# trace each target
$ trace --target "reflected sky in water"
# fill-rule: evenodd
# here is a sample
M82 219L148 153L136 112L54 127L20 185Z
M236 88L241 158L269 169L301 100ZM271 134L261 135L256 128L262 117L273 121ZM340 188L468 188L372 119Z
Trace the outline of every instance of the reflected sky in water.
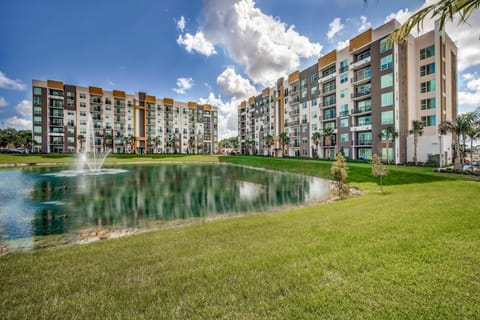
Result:
M328 198L330 194L328 183L322 179L279 172L267 171L231 165L174 164L146 165L116 167L117 173L102 175L70 175L57 168L32 168L0 170L0 241L11 247L17 245L25 248L33 245L33 237L63 234L73 238L81 230L99 226L117 228L149 227L152 221L166 221L210 216L239 214L251 212L260 212L281 206L300 204L310 201L319 201Z

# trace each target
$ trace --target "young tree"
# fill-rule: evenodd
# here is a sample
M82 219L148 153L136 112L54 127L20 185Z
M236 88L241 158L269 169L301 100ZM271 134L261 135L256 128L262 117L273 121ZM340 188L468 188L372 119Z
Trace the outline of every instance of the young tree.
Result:
M316 147L315 149L316 153L316 158L318 159L319 157L319 153L318 146L322 137L320 133L321 132L314 132L311 138Z
M421 136L423 133L423 129L424 127L422 122L418 120L413 120L412 123L412 129L408 132L411 134L413 134L414 154L413 159L416 166L417 164L417 155L418 137Z
M390 142L394 142L396 137L398 137L398 132L392 127L388 127L384 130L382 130L379 134L379 139L380 137L382 141L385 141L386 151L386 160L388 164L389 162L389 146Z
M384 176L388 175L389 171L388 170L383 164L380 157L375 154L372 157L372 162L371 160L372 166L372 175L378 177L380 177L379 181L380 188L380 192L384 193L383 192L383 184L382 180L383 176Z
M339 197L343 196L341 192L348 193L348 188L345 188L344 185L348 175L348 169L344 156L340 153L338 153L336 157L336 161L332 163L331 170L331 174L333 178L336 183Z

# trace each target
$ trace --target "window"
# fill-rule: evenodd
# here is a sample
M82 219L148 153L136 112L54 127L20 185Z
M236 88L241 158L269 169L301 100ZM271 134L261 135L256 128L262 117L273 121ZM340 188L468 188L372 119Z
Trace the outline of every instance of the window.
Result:
M302 98L306 98L308 90L306 89L304 90L302 90Z
M392 68L393 63L392 62L392 56L391 54L387 56L381 58L381 60L380 65L381 63L380 69L381 71L386 70L390 68Z
M436 126L436 116L434 115L431 115L427 116L422 116L421 119L422 124L423 122L424 127L429 126Z
M339 73L343 73L347 71L348 71L348 60L344 60L340 62L340 68Z
M33 99L33 104L37 105L41 105L41 97L39 96L34 96Z
M420 50L420 60L422 60L424 59L435 55L435 49L434 45L431 45L431 46L424 48Z
M381 123L382 125L386 125L393 124L393 110L391 111L385 111L381 113Z
M370 160L372 157L372 150L370 149L359 149L358 154L358 158L361 160Z
M67 98L74 99L75 95L74 97L74 92L66 92L67 96Z
M388 38L385 38L380 41L380 53L383 53L391 49L392 49L392 44L389 40L388 42Z
M381 96L381 105L382 107L389 106L393 105L393 92L388 92L386 93L382 93Z
M340 96L341 98L345 98L348 94L348 89L342 89L340 92Z
M306 101L302 103L302 107L303 109L307 109L308 105Z
M394 152L393 148L389 147L388 150L388 160L393 160L394 158ZM382 158L383 160L387 160L387 148L383 147L382 148Z
M34 106L33 109L33 114L35 115L42 114L42 108L37 106Z
M313 118L317 118L317 114L315 111L312 115Z
M310 78L311 82L313 82L317 81L317 73L315 73L311 75L311 80Z
M341 105L340 110L340 114L338 115L343 116L348 116L349 112L349 111L348 107L349 108L348 104L345 104Z
M324 127L326 128L330 128L334 130L335 128L335 122L327 122Z
M315 86L311 88L310 93L312 95L316 94L317 90L318 92L318 88L319 87Z
M357 110L356 110L358 113L367 112L371 110L371 99L366 99L368 100L359 101L357 104Z
M330 81L332 82L329 82L325 84L323 89L324 93L326 93L332 91L336 89L336 86L335 81Z
M70 143L74 143L75 142L75 138L73 137L67 137L67 142Z
M348 158L349 156L349 149L348 148L346 149L342 149L343 151L344 156Z
M436 103L435 98L430 98L426 99L422 99L420 102L421 108L421 110L431 109L435 109L436 107Z
M340 75L340 83L343 83L348 82L348 73L344 73Z
M80 120L80 125L86 125L87 123L87 121L85 120Z
M317 99L312 99L311 102L311 106L316 106L317 104Z
M34 126L34 128L33 132L36 133L42 133L42 127L40 126Z
M69 111L71 110L67 111L67 114L70 116L74 116L75 114L75 112L73 111Z
M312 132L316 132L317 130L317 125L316 124L312 124Z
M393 73L389 73L381 76L381 87L382 89L385 88L392 86L393 86Z
M340 141L343 142L348 142L349 140L349 133L343 133L341 134L340 135Z
M85 99L86 98L86 94L84 93L80 93L79 96L81 99Z
M340 119L340 127L343 128L348 127L349 125L349 118L342 118L344 119Z
M358 120L358 126L362 126L371 124L371 116L362 116L364 117L359 117Z
M422 93L434 91L436 86L435 85L435 80L431 80L429 81L423 82L421 83L420 92Z
M80 107L82 108L86 108L86 103L84 102L80 102Z
M41 88L37 87L34 87L33 90L33 94L36 95L41 95L42 93L42 92Z
M435 73L435 63L429 63L431 64L424 65L420 67L420 76L423 76Z

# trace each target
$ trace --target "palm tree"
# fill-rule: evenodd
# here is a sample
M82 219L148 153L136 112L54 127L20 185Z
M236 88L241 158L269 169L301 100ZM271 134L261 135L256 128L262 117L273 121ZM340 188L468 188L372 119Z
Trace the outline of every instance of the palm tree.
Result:
M424 127L422 122L418 120L413 120L412 123L412 129L408 132L411 134L413 134L414 154L413 159L416 166L417 164L417 155L418 137L421 136L422 136Z
M131 150L134 151L135 151L134 148L135 150L135 145L136 137L131 134L126 137L125 136L125 141L126 147L129 146L130 146Z
M332 139L333 131L334 131L332 127L326 127L323 131L323 136L325 139L325 146L329 149L332 144ZM330 159L330 149L328 152L328 159Z
M193 149L194 143L195 143L195 139L192 135L190 138L189 136L188 143L188 147L189 149Z
M386 129L381 131L379 134L379 138L384 141L385 141L386 151L386 156L387 164L389 164L389 146L390 142L394 142L396 137L398 137L398 132L392 127L387 127Z
M444 121L439 124L438 128L441 135L445 135L449 133L453 134L452 135L452 161L455 169L459 170L460 169L460 165L461 164L457 163L458 150L459 140L458 142L457 128L455 124L455 122L448 121Z
M86 139L84 135L81 134L77 136L77 138L80 143L80 152L83 152L83 145Z
M250 155L252 154L251 150L253 145L255 145L255 141L251 139L247 139L245 142L247 149L248 152L246 152Z
M268 156L270 156L271 151L271 147L274 143L274 138L271 134L267 134L267 136L265 138L265 142L268 148Z
M319 156L319 153L318 146L322 137L320 133L321 132L314 132L311 138L316 147L316 157L318 160Z
M104 151L106 151L107 147L111 149L113 149L113 136L110 134L106 134L104 137Z
M158 152L157 147L161 144L162 140L160 136L156 136L154 139L155 152L153 153L157 153Z
M474 11L480 7L480 0L441 0L427 6L413 14L400 28L396 30L390 35L390 39L395 42L399 42L405 39L416 26L418 30L423 26L423 22L429 14L433 20L439 20L439 26L441 31L444 28L447 21L453 21L456 16L460 17L459 24L465 23L470 17ZM369 1L364 0L364 4Z
M282 153L282 157L284 157L285 145L288 145L290 141L290 139L287 133L285 132L283 132L279 135L281 147Z
M476 127L472 126L468 132L467 135L469 137L470 141L470 159L472 165L473 159L473 152L474 148L473 144L474 140L475 140L480 137L480 123L478 123ZM473 165L471 168L472 168L473 171Z

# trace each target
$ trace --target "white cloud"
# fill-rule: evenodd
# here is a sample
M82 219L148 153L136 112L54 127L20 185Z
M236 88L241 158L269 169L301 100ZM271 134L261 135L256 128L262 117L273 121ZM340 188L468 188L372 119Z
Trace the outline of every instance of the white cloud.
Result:
M4 73L0 71L0 88L10 89L17 90L26 90L26 85L21 82L21 81L17 79L18 80L9 79Z
M186 21L184 17L185 16L181 16L179 20L178 20L176 24L178 29L183 33L186 26Z
M177 88L171 89L174 91L178 93L179 94L185 94L187 90L189 90L193 85L193 80L192 78L188 78L180 77L182 78L178 78L176 82Z
M226 94L233 97L238 99L242 99L247 98L256 94L256 90L249 80L244 78L240 75L237 74L234 68L230 66L225 69L217 78L217 84L222 91Z
M341 50L347 47L348 45L349 47L349 40L347 39L348 40L338 42L337 45L337 50Z
M205 38L203 32L199 31L193 36L187 32L184 36L180 34L176 41L180 45L184 45L186 50L191 53L193 50L206 56L210 56L211 55L216 54L215 48L211 42Z
M371 23L368 21L366 16L362 16L360 17L361 23L361 25L358 30L359 33L363 32L371 28Z
M7 106L8 104L7 100L3 97L0 97L0 108L3 107Z
M394 13L390 13L385 19L384 21L385 23L393 19L395 19L401 23L404 23L413 13L414 12L410 12L408 8L404 8L406 9L401 9Z
M341 18L336 17L329 25L329 29L327 33L327 36L329 40L331 39L339 32L344 28L344 26L341 22Z
M15 110L18 114L24 118L26 118L30 119L32 115L32 105L31 101L27 100L22 100L20 103L15 106Z
M216 97L211 91L207 98L200 98L199 101L200 104L209 104L218 108L218 130L219 140L230 137L238 135L238 117L237 108L242 100L233 98L227 102L223 101L220 96Z
M210 0L205 0L204 10L205 20L202 30L207 38L215 44L223 46L227 55L237 63L245 67L245 72L253 82L265 85L300 67L300 58L309 58L320 54L322 47L319 43L313 43L306 37L301 35L296 31L294 26L288 26L277 18L264 14L260 9L256 8L254 0L226 0L222 1Z
M108 81L109 86L115 86L115 83L113 81L109 80Z
M464 80L465 79L469 81L466 84L466 90L460 90L458 93L458 98L459 108L461 113L466 112L474 111L480 104L480 75L468 73L463 75Z
M27 119L20 118L16 116L14 116L7 119L6 119L5 123L5 127L9 127L14 128L18 130L31 130L32 126L32 121Z

